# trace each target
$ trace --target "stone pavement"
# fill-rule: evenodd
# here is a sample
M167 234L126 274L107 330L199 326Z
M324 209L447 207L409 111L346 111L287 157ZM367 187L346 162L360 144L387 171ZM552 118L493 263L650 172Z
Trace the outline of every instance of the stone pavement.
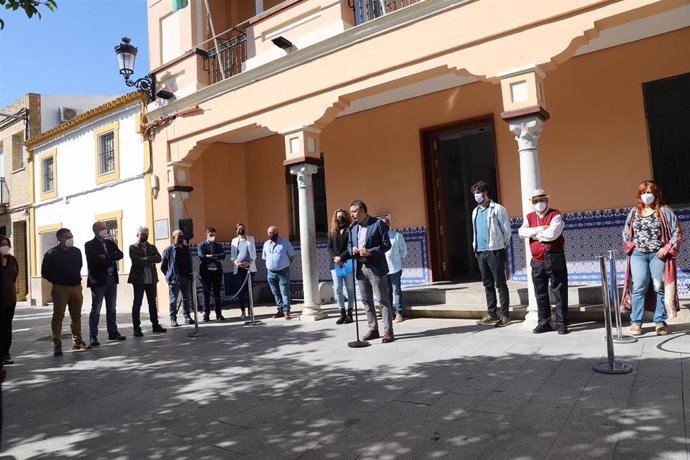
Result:
M335 316L316 323L267 319L272 309L259 308L266 325L246 327L236 320L200 327L205 337L187 338L192 326L169 329L168 333L134 338L126 313L118 316L121 332L129 337L123 342L106 342L94 350L71 352L65 345L65 356L53 358L49 336L50 309L20 306L14 322L15 337L12 351L17 364L7 367L7 379L3 387L5 421L2 459L88 458L93 459L220 459L240 457L263 459L424 459L655 458L688 458L686 422L690 400L685 401L685 388L690 389L690 341L687 324L675 325L668 337L657 337L648 331L636 344L615 346L619 359L634 366L632 374L602 375L591 370L605 353L602 323L574 324L571 335L533 334L519 323L500 329L475 326L473 321L454 319L414 319L395 325L397 341L387 345L376 339L369 348L349 349L346 344L355 337L355 325L335 326Z

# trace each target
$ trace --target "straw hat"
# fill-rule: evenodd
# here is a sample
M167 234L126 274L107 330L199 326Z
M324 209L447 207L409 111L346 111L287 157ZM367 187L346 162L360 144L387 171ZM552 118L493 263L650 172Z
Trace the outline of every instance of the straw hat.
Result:
M550 198L550 196L546 194L544 190L540 188L534 190L530 199L530 201L532 201L536 199L545 198Z

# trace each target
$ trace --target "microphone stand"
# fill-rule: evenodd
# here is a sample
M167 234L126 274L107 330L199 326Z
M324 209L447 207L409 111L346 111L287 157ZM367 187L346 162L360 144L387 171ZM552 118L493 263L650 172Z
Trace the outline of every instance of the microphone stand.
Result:
M370 343L359 339L358 316L358 309L356 291L356 285L355 287L354 306L355 314L356 336L356 340L348 343L348 347L353 348L362 348L370 346ZM353 243L352 238L351 231L357 223L356 220L348 229L349 248L353 263L353 283L355 283L357 278L357 274L358 262L355 256L352 251L353 247Z

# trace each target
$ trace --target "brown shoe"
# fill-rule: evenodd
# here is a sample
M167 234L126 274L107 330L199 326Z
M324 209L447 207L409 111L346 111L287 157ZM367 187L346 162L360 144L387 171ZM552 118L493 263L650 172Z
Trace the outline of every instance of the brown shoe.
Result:
M655 328L656 332L656 335L663 336L668 335L668 329L666 325L664 324L657 324Z
M395 340L394 335L395 334L391 331L385 331L382 339L382 343L389 343L394 341Z
M290 320L292 318L289 312L286 312L284 315L285 320Z
M76 341L74 341L72 346L72 350L86 350L91 349L91 346L86 344L84 341L80 340Z
M277 319L285 317L283 311L279 311L271 317L274 319Z
M379 331L377 330L369 330L369 332L364 336L362 338L363 341L368 341L376 339L380 337Z

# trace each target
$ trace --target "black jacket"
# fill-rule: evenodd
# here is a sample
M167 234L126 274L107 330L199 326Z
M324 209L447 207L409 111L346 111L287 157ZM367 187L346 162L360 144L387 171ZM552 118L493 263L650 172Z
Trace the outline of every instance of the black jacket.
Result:
M332 259L333 258L338 256L344 261L350 259L349 248L349 231L347 227L342 232L339 230L334 233L329 233L328 242L328 248Z
M144 284L144 268L149 267L152 272L152 283L155 284L159 281L155 264L161 262L161 256L156 246L147 242L143 244L136 243L129 246L129 254L132 264L128 279L128 283L133 284Z
M105 251L101 240L95 237L85 244L85 254L87 261L88 270L87 287L98 287L106 285L108 267L112 266L116 283L118 282L118 269L117 262L123 258L123 254L112 240L104 240L106 249ZM105 255L105 257L100 256Z

